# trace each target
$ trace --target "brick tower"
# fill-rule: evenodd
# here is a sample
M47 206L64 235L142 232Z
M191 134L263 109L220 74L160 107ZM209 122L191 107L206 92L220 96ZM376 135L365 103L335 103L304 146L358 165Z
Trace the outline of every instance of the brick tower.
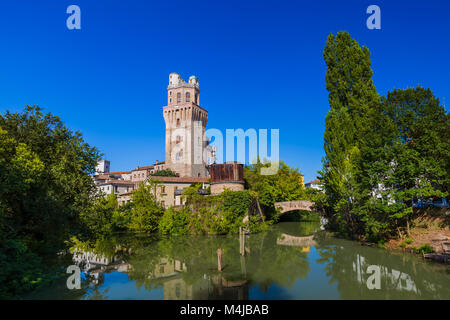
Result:
M189 77L189 82L185 82L178 73L171 73L169 76L169 83L167 90L168 104L163 109L163 114L166 126L165 157L165 167L169 168L176 172L182 177L207 177L208 173L204 159L205 143L203 139L208 118L208 112L200 106L200 92L198 78L194 76Z

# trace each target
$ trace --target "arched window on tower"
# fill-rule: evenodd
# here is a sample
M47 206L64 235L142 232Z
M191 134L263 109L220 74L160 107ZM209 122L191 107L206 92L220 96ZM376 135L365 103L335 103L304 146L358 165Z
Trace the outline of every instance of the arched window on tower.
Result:
M181 103L181 93L177 93L177 103Z
M195 102L198 106L198 95L196 92L195 97Z
M176 125L178 128L181 124L181 122L179 118L178 117L176 121Z
M186 102L190 102L190 92L186 92Z

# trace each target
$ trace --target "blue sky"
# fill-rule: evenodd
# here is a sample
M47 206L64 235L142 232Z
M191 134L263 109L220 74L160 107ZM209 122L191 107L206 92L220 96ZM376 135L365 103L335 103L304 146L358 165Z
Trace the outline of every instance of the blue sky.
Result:
M362 45L371 50L375 84L381 95L392 89L421 85L432 89L437 97L450 99L449 25L448 18L450 6L448 1L246 1L176 1L81 1L4 1L0 6L0 112L21 110L26 104L36 104L57 115L73 130L80 130L90 144L98 147L110 161L112 171L126 170L164 159L164 124L161 107L166 104L166 90L169 72L178 72L186 80L191 74L199 77L201 92L201 105L209 111L208 128L227 129L280 129L280 158L303 171L306 180L314 179L322 164L324 119L329 107L324 78L326 69L322 54L327 35L345 29ZM68 30L66 26L66 7L76 3L81 9L81 30ZM366 29L366 7L376 3L381 9L381 30Z

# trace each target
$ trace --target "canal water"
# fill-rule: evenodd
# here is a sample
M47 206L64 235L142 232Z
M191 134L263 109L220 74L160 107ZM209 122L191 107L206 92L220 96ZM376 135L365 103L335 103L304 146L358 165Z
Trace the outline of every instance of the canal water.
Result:
M71 264L79 266L81 271L81 288L69 290L65 278L52 286L31 293L26 299L244 299L450 299L450 274L446 266L425 261L421 258L407 253L395 253L375 247L363 246L358 243L332 237L320 229L320 222L283 222L274 226L267 232L242 236L237 235L221 236L150 236L122 235L102 240L71 255L65 266ZM218 271L218 248L222 251L221 262L222 271Z

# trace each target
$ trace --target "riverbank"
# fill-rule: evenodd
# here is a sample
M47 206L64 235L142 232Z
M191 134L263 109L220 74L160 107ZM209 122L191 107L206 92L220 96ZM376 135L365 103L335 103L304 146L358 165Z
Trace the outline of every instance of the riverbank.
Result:
M450 263L450 260L448 259L450 246L450 237L449 218L450 210L445 208L441 209L433 208L431 209L420 209L415 212L416 217L412 222L412 227L408 235L404 235L402 238L392 239L385 243L385 248L392 250L400 250L424 256L438 262Z

